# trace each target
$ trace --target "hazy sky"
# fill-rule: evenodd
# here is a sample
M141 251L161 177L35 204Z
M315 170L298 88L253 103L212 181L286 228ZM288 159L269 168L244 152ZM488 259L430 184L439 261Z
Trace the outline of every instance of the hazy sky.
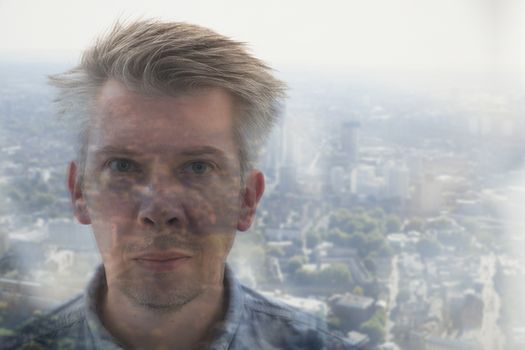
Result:
M220 0L125 1L19 0L0 0L0 48L3 52L23 49L40 50L78 50L85 47L100 33L118 18L157 17L191 22L206 26L239 40L248 42L253 52L271 63L296 66L352 67L376 69L407 68L430 70L483 70L495 65L516 69L525 59L525 0L328 0L318 1L294 0Z

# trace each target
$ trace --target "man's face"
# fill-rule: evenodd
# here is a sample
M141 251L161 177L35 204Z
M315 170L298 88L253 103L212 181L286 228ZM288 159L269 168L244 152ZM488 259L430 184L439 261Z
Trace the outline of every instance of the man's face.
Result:
M175 97L147 97L130 91L116 81L109 81L103 86L96 102L96 110L90 129L83 187L74 181L75 166L70 167L69 184L77 217L81 223L91 224L104 263L109 289L115 288L136 303L155 308L177 308L192 300L207 289L221 284L224 262L233 243L236 229L248 229L264 183L252 187L251 199L241 187L238 151L233 134L233 100L228 93L220 89L209 89ZM251 174L252 178L257 175L262 182L262 174Z

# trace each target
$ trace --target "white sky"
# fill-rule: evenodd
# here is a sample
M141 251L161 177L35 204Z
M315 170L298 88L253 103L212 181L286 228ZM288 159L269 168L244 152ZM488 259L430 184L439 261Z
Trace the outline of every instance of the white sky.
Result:
M428 70L484 70L495 64L509 70L522 69L525 58L525 0L325 0L321 1L293 0L170 0L84 1L62 0L0 0L0 51L36 50L78 50L84 48L99 34L118 18L157 17L191 22L206 26L239 40L248 42L254 53L272 64L282 64L303 67L311 66L386 69L410 68Z

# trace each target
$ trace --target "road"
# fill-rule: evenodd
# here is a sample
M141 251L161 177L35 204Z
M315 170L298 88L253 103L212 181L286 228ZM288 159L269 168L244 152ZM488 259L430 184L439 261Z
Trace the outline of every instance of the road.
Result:
M399 273L398 264L399 256L395 255L392 259L391 264L391 273L389 279L388 287L389 291L389 295L387 307L386 330L386 337L385 342L393 341L394 337L392 333L392 329L394 324L390 319L391 312L395 308L396 304L396 300L398 292L399 278Z
M494 288L493 277L495 272L496 262L496 256L493 254L489 255L481 256L480 263L479 275L484 285L482 296L484 305L482 324L480 331L480 339L484 349L487 350L499 350L504 349L505 341L505 337L497 323L500 311L500 299Z

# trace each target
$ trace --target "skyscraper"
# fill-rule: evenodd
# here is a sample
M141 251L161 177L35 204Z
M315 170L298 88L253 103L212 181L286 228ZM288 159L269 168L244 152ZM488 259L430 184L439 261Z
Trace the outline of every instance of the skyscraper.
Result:
M356 121L349 121L341 124L340 142L342 150L347 157L349 163L352 167L356 165L358 160L359 150L358 134L358 130L360 126L360 123Z

